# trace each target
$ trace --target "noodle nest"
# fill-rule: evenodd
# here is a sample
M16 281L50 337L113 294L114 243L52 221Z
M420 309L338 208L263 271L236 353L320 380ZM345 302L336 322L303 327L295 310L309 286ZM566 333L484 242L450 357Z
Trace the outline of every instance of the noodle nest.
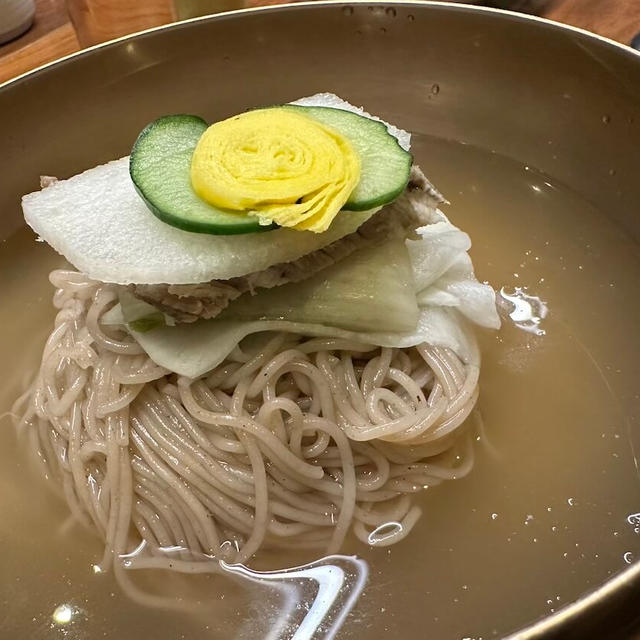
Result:
M124 329L100 326L100 317L117 302L117 287L97 283L74 271L53 271L49 278L55 287L54 304L58 311L35 381L14 407L22 432L29 433L47 475L61 488L74 516L98 532L105 546L100 569L115 568L118 575L135 568L170 568L190 572L215 569L219 562L247 563L261 548L311 549L318 555L338 552L350 530L365 544L382 546L397 542L408 534L422 513L411 496L427 487L468 474L474 461L470 434L462 426L477 400L479 367L463 363L451 350L423 344L409 349L382 348L345 340L309 338L289 333L270 333L252 344L239 344L223 363L200 379L189 379L155 365Z

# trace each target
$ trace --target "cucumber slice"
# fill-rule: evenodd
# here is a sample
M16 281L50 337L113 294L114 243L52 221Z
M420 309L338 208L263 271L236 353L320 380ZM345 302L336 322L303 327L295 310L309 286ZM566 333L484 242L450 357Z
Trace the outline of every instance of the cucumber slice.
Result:
M132 150L130 158L130 175L137 190L150 210L164 222L187 231L223 235L248 233L273 229L276 225L268 226L260 225L257 218L215 207L202 200L192 189L190 177L190 164L194 149L208 125L202 118L189 115L168 115L155 120L141 132ZM361 160L361 175L360 180L343 209L349 211L365 211L387 204L400 195L407 185L413 157L400 146L396 138L389 133L385 124L345 110L329 107L309 107L297 105L284 105L276 108L292 109L337 130L350 141Z
M309 107L297 105L282 105L288 109L293 109L338 131L350 141L361 160L361 179L342 209L354 211L361 211L380 206L390 202L397 198L407 186L413 157L400 146L397 139L389 133L385 124L346 110L329 107Z
M168 115L160 118L149 124L140 134L131 152L129 169L132 180L138 192L154 215L166 223L184 230L192 232L223 235L248 233L268 230L275 227L259 225L258 219L214 207L198 197L191 187L190 174L191 157L198 141L208 126L204 120L196 116L186 115Z

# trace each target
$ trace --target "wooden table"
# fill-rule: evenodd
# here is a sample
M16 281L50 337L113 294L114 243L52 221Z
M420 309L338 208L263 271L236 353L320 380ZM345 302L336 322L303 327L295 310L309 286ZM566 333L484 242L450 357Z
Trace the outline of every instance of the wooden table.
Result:
M36 67L101 41L146 28L168 23L180 16L180 10L176 11L172 0L147 0L140 2L124 0L36 0L36 17L33 26L26 34L0 47L0 83ZM583 28L627 44L640 29L640 0L552 0L541 13L545 17ZM251 6L280 4L282 0L245 0L244 5ZM220 8L226 4L218 0L210 0L210 6ZM229 0L225 6L236 6L242 3Z

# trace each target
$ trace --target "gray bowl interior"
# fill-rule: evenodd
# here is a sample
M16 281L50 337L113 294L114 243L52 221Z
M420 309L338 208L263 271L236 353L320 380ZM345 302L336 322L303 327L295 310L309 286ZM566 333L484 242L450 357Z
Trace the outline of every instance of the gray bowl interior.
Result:
M94 165L128 153L131 141L147 122L165 113L192 112L214 121L256 104L279 103L329 88L341 96L409 129L474 145L523 161L563 182L598 207L635 238L640 240L640 179L640 57L632 51L578 31L515 15L458 6L399 2L394 4L311 4L226 15L181 24L102 46L0 87L0 136L4 157L0 196L0 237L5 238L22 225L19 196L37 188L40 172L68 176ZM541 634L567 637L627 626L639 617L640 569L634 565L602 591L527 632L530 638ZM633 437L640 440L637 418Z

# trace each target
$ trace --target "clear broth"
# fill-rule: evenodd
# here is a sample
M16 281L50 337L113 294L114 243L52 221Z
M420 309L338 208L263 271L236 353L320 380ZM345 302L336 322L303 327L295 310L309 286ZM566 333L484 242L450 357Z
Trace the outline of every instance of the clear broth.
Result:
M637 294L640 271L639 249L618 226L566 187L510 159L457 143L416 135L413 149L427 175L452 202L445 210L451 220L471 235L476 274L497 288L523 286L549 303L550 314L542 323L547 335L538 337L507 324L498 334L481 334L484 358L479 406L488 438L476 444L476 465L469 477L430 489L419 497L425 513L409 538L392 548L369 549L351 541L344 552L357 554L370 564L370 576L365 592L340 633L341 638L383 638L397 632L401 637L486 638L507 633L558 609L609 578L640 556L639 524L631 516L640 512L640 478L633 448L640 446L638 381L640 374L636 328L640 307ZM56 638L174 638L265 637L274 603L219 576L199 581L199 597L210 603L210 614L194 616L143 608L124 598L110 575L93 575L92 566L100 557L101 543L90 533L68 522L66 506L30 468L28 457L5 416L0 424L0 545L0 633L1 637ZM0 325L3 329L0 347L6 377L0 393L0 413L7 410L27 379L54 317L47 273L63 261L45 245L37 243L26 229L0 245ZM70 603L79 611L71 624L59 626L52 622L52 612L62 603ZM290 553L273 562L282 567L292 564Z

